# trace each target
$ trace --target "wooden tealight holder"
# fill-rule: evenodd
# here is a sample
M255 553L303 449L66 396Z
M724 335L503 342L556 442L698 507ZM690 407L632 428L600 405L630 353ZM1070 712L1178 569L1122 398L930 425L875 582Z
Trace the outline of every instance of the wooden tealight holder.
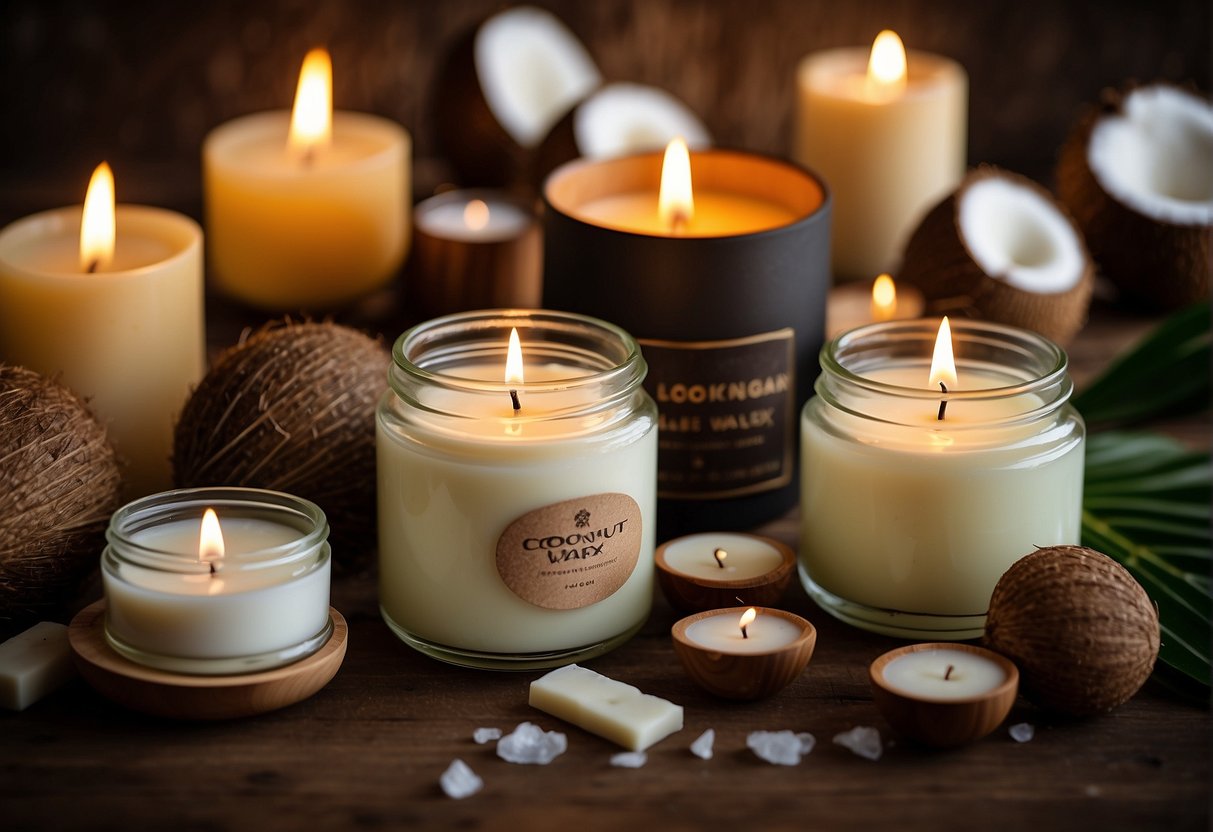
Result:
M792 613L777 609L760 609L760 616L779 617L802 629L800 636L790 643L774 647L768 652L738 653L707 646L688 638L686 629L700 620L721 615L725 610L709 610L680 619L671 630L675 650L689 676L707 691L722 698L748 700L764 698L776 694L802 674L813 654L817 633L815 627L808 621Z
M325 686L335 675L342 663L347 649L348 627L342 615L330 606L333 631L328 641L314 654L291 664L263 672L220 676L189 675L158 670L135 663L115 652L105 639L105 601L99 601L82 610L71 622L68 635L77 669L93 688L109 699L125 707L153 715L178 719L217 720L237 718L269 712L307 699Z

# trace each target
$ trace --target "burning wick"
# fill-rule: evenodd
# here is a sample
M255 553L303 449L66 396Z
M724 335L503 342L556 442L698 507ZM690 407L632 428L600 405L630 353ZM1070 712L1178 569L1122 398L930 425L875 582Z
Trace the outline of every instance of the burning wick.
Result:
M99 259L92 259L88 264L85 271L89 274L92 274L96 272L99 266Z
M743 639L748 639L748 635L747 628L750 623L754 621L757 615L757 610L752 607L742 614L739 624Z
M517 413L521 408L519 397L516 389L511 389L509 392L514 412Z
M714 552L714 557L720 569L725 569L724 561L727 556L727 551L721 548L717 548Z
M943 421L947 405L947 399L943 398L940 403L937 415L937 421ZM942 393L946 395L948 391L944 382L940 381L939 383Z
M309 145L303 152L301 159L301 163L304 168L309 168L313 165L315 158L315 146Z
M949 664L943 677L945 681L949 681L952 673L954 669L953 665Z
M215 564L213 561L209 563L210 575L213 576L217 573L217 569Z

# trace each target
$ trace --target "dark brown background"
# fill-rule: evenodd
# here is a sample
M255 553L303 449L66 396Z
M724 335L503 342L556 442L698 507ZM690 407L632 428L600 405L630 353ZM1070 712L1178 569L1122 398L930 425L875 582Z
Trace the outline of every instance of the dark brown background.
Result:
M422 2L415 0L223 0L219 2L10 0L0 5L0 67L3 73L0 223L41 208L80 202L91 168L104 157L116 168L120 201L160 204L199 214L199 148L207 130L239 114L290 105L301 55L312 45L328 45L334 57L336 107L373 112L398 120L413 133L418 160L440 156L428 111L435 68L452 38L486 14L507 4L492 1ZM1203 0L962 2L958 0L750 0L729 3L686 0L544 1L585 41L608 79L642 81L667 87L702 114L720 143L784 155L789 149L797 61L809 51L869 42L880 28L895 27L909 46L957 58L971 74L969 161L995 163L1047 179L1058 145L1082 103L1095 100L1103 87L1133 79L1190 79L1209 89L1211 5ZM441 170L422 164L418 177L421 192L441 179Z

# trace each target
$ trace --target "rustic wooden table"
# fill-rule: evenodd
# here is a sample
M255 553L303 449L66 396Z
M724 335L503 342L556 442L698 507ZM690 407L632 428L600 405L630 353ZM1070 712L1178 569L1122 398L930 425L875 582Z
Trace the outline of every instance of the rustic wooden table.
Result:
M946 753L926 750L892 736L871 703L867 664L898 642L844 626L817 609L797 585L787 595L786 607L811 619L819 629L818 648L807 672L780 695L751 705L719 701L700 691L683 675L667 635L676 616L660 596L644 631L626 646L589 664L597 670L685 706L685 729L651 749L647 765L637 770L610 767L611 744L527 707L527 684L539 674L494 674L444 666L404 647L379 619L373 577L363 573L335 583L332 601L350 622L350 647L344 666L328 687L304 703L260 717L212 725L164 721L121 710L78 682L21 713L0 715L0 830L117 828L238 829L423 827L476 829L639 828L956 829L1209 829L1210 816L1210 713L1150 685L1115 713L1084 721L1065 721L1037 711L1021 699L1008 721L1035 724L1035 739L1016 744L1003 728L979 743ZM508 730L525 719L569 734L569 751L547 767L510 765L471 740L474 727L493 726ZM1080 385L1153 322L1100 312L1070 351ZM748 731L783 728L814 733L818 747L796 767L768 766L745 749ZM877 725L889 743L879 762L865 760L830 742L833 735L857 725ZM458 756L485 779L484 791L464 801L449 800L438 788L439 774ZM1203 418L1172 423L1167 429L1194 445L1208 446L1208 426ZM716 756L708 762L692 756L687 747L707 727L717 730ZM794 512L761 530L794 544L798 520Z

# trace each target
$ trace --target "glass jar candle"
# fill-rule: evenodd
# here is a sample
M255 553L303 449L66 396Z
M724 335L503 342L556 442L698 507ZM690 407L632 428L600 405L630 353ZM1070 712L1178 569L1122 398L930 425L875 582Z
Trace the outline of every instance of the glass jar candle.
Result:
M130 660L159 669L190 674L223 675L261 671L300 660L323 646L332 631L329 602L331 556L326 517L317 505L292 495L250 488L196 488L166 492L139 499L118 510L112 517L101 562L106 604L105 637L112 648ZM203 522L210 509L214 518Z
M641 386L647 368L636 342L618 327L589 317L558 312L497 310L462 313L426 322L401 335L394 347L388 389L377 416L380 604L385 622L409 645L433 657L461 665L505 669L548 667L585 659L620 645L643 625L651 606L655 528L657 423L656 406ZM511 329L520 336L522 375L505 380Z
M957 377L945 393L929 380L938 319L879 323L847 332L824 346L815 397L802 409L801 577L806 590L828 613L864 629L903 637L954 640L980 637L993 587L1009 566L1038 547L1080 542L1085 430L1081 417L1068 402L1072 389L1064 350L1037 334L993 323L957 320L951 330Z

